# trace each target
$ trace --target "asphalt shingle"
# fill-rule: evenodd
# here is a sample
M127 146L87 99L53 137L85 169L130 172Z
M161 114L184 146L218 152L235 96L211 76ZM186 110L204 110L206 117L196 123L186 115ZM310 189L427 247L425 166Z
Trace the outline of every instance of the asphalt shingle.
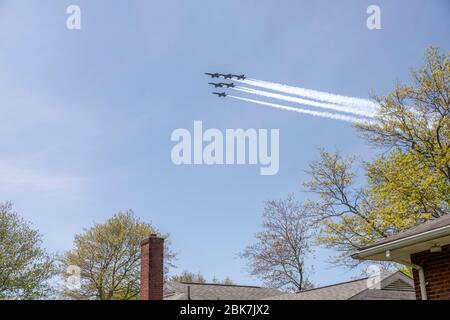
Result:
M258 300L282 294L278 289L268 288L249 286L230 285L212 284L204 284L177 282L171 282L166 284L164 298L166 300L188 300L188 291L191 300Z

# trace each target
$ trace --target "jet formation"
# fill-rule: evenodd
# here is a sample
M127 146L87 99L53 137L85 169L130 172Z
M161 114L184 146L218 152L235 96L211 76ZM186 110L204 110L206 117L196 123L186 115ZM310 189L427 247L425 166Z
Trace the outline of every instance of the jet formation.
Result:
M216 88L223 88L221 87L231 88L235 87L235 84L233 83L210 83L212 82L208 83Z
M234 80L232 79L241 80L245 80L246 78L247 77L243 74L239 75L234 74L210 73L205 73L205 75L209 76L212 78L222 78L226 80ZM227 89L236 87L235 86L234 82L229 83L219 82L218 83L212 82L207 83L212 86L214 86L214 88L227 88ZM212 94L216 95L220 98L221 97L225 97L228 95L224 92L212 92Z

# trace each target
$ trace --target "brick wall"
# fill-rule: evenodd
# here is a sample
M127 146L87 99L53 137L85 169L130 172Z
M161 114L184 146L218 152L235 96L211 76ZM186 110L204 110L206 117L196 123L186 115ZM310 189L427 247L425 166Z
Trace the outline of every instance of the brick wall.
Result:
M450 300L450 245L442 246L442 252L438 253L432 253L429 251L425 251L414 254L411 257L411 263L421 266L424 270L427 292L427 296L429 300ZM416 298L420 300L420 290L418 272L413 270L416 294Z
M156 236L157 235L152 235L141 243L141 276L140 296L141 300L163 300L164 273L164 263L163 259L164 247L164 239Z

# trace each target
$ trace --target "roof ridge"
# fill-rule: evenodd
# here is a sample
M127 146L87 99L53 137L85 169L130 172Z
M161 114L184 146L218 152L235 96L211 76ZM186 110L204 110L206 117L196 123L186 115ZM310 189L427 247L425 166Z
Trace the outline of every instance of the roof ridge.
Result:
M423 219L422 217L422 222L416 221L416 223L414 225L407 229L401 230L398 232L394 233L391 235L389 236L400 235L404 233L408 233L412 231L417 228L426 226L427 225L436 223L436 221L450 219L450 214L446 214L437 218L434 217L429 219Z
M370 244L358 249L358 252L351 256L354 258L360 252L371 249L394 242L401 241L419 236L423 234L426 234L434 232L438 230L446 229L450 227L449 222L443 225L439 225L444 221L450 220L450 214L446 214L442 216L437 218L432 218L420 223L418 222L413 226L407 229L402 230L391 234L385 238L381 238L377 240ZM430 229L430 225L432 226Z
M206 283L208 282L202 283L192 282L178 281L178 283L189 285L199 285L214 286L233 287L243 287L248 288L267 289L276 289L274 288L267 288L259 286L242 285L234 284L230 284L212 283Z
M367 280L372 277L369 276L361 278L352 280L351 280L333 284L328 285L310 289L305 290L294 293L295 294L296 294L313 291L313 290L317 290L332 287L347 284L360 281ZM382 277L380 281L383 281L388 278L394 275L399 272L407 276L407 275L402 272L403 271L397 270L399 271L391 272L383 272L381 273L381 277Z
M296 292L293 294L298 294L306 292L308 292L321 289L332 287L340 285L347 284L354 282L356 282L369 279L371 277L363 277L365 278L356 279L343 282L327 285L315 288L313 288L301 291Z

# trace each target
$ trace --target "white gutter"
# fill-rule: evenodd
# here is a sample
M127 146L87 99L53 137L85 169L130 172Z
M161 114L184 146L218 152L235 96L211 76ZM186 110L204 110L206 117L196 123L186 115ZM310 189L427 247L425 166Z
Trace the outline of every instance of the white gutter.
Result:
M388 250L393 250L401 248L421 242L423 242L450 235L450 225L448 225L443 227L432 230L393 241L360 251L351 257L358 259L363 259L370 256L384 252Z
M421 296L421 300L427 300L426 282L425 281L424 271L422 267L400 259L391 257L390 251L403 248L417 244L449 236L450 234L450 224L442 227L431 230L399 239L381 244L370 248L364 249L352 255L352 258L364 260L365 259L370 259L375 255L385 252L386 258L394 262L416 269L419 275L419 281Z
M419 281L421 296L421 300L427 300L426 284L425 280L424 271L422 267L418 265L410 263L406 261L401 260L397 258L398 259L391 259L391 261L398 263L417 270L419 275ZM390 250L386 251L386 258L390 258Z

